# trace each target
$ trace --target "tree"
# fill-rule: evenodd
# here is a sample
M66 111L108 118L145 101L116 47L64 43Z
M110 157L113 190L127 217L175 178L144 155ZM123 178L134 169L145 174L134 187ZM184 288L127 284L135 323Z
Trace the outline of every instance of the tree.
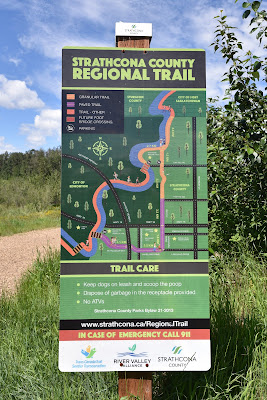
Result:
M142 113L142 107L140 106L138 106L138 115L140 116Z
M182 113L184 116L185 118L186 112L186 107L185 104L182 108Z
M188 131L188 135L189 135L190 125L191 127L190 121L187 121L186 123L186 127Z
M79 206L79 202L77 201L75 201L74 206L76 208L80 207Z
M199 134L200 144L202 143L203 138L203 134L200 130Z
M106 204L108 197L108 191L107 190L103 190L102 196L102 200L103 199L105 204Z
M226 16L222 14L216 17L218 24L215 32L216 36L213 45L215 51L220 51L228 66L228 69L223 78L228 82L228 86L225 97L229 100L225 106L217 105L215 100L209 100L208 111L208 162L210 185L210 203L209 207L211 224L216 235L211 246L216 249L224 249L246 237L246 243L251 243L254 250L266 252L267 233L267 221L265 216L267 212L265 176L266 175L265 166L267 160L266 145L267 138L266 130L267 97L261 86L257 86L260 78L267 82L266 66L267 57L258 57L250 51L243 52L243 43L238 40L235 33L235 29L228 25ZM261 48L263 36L267 36L267 12L261 9L261 1L243 2L245 10L243 14L244 19L251 17L251 34L255 35Z
M152 203L148 203L148 206L149 214L151 214L151 209L152 211L153 207Z
M173 213L171 213L171 220L173 224L175 219L175 214Z
M141 209L138 209L137 214L137 218L140 219L142 218L142 213Z
M157 177L155 182L156 184L156 188L159 188L159 179Z
M178 146L178 155L179 159L181 155L181 148L182 147Z
M74 141L72 140L71 139L69 143L69 147L72 151L74 148Z
M68 163L68 169L71 169L72 168L72 164L70 163Z
M88 201L85 201L84 206L84 210L87 211L89 210L89 205Z
M202 112L202 108L200 106L198 110L199 116L201 116Z
M188 219L190 223L191 216L191 212L189 209L187 213L188 215Z
M69 230L72 228L72 221L70 220L68 220L67 227Z
M190 174L190 169L188 168L186 168L186 173L188 179Z
M80 173L83 174L84 174L85 170L83 164L80 168Z
M138 131L138 137L140 134L140 130L142 127L142 125L141 120L137 120L136 123L136 127Z
M113 217L114 217L114 213L113 209L110 209L109 212L109 217L111 218L111 222Z
M188 154L189 146L189 144L187 143L185 143L185 147L186 155Z
M129 113L131 117L132 111L132 107L129 107Z
M181 206L179 206L180 217L182 217L183 213L183 207Z
M67 197L67 202L69 205L72 201L72 197L71 194L68 194Z
M113 159L110 157L109 156L108 162L108 166L111 167L113 166Z
M121 161L119 161L118 165L117 169L118 167L118 170L122 171L124 168L123 162Z
M78 142L82 142L82 137L80 135L78 138Z
M123 137L123 146L127 146L127 138L125 137Z
M99 247L100 252L101 256L103 255L103 251L104 247L102 242L100 242Z

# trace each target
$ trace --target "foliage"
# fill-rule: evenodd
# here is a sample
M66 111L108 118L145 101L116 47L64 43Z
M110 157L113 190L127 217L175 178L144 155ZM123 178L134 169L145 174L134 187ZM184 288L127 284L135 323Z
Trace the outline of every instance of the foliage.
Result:
M211 227L214 239L210 246L221 250L231 243L240 241L243 237L251 243L255 250L263 252L266 248L266 213L267 209L266 200L265 165L267 158L266 140L267 132L266 125L267 97L262 88L263 82L267 80L267 57L261 59L249 51L244 54L243 45L237 38L232 27L227 24L227 17L222 14L216 17L218 21L215 40L213 44L215 51L220 51L229 66L223 81L228 81L228 89L225 96L228 102L225 106L219 106L212 100L208 107L208 159L210 192L210 218L212 223ZM266 12L259 9L262 2L255 1L251 3L243 3L243 8L248 8L243 15L244 19L253 13L251 34L257 33L256 38L261 46L263 37L267 35L267 30L266 26L267 16Z
M153 399L173 400L178 398L186 400L217 399L230 399L257 400L266 398L266 366L265 321L266 311L265 297L266 291L265 260L259 260L242 248L238 253L228 257L212 259L210 265L211 275L211 309L212 369L206 372L154 372ZM118 400L117 373L112 372L100 373L61 373L58 368L59 272L60 257L58 252L48 252L43 259L38 258L33 267L27 272L14 295L4 295L0 298L1 317L0 322L0 362L1 366L0 387L0 399L35 400L41 399L50 400L82 400L86 399L107 400Z

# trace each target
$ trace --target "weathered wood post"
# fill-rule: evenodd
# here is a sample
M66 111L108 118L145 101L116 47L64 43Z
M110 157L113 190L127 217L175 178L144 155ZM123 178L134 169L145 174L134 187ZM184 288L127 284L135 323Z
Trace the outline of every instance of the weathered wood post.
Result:
M131 394L137 396L142 400L152 400L152 372L119 372L118 381L119 398L121 398ZM138 32L138 36L132 36L137 34L134 33L134 27L131 32L131 24L128 25L130 26L125 28L129 30L129 35L123 32L123 30L119 30L119 35L116 34L116 47L127 48L150 48L151 36L140 36Z

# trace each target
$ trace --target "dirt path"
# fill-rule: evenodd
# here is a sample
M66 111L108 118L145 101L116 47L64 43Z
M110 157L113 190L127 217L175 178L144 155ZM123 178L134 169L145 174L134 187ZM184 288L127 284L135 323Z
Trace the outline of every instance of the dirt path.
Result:
M37 253L44 254L46 250L49 246L54 249L60 249L60 228L50 228L48 229L31 231L29 232L17 234L10 236L0 237L0 293L4 288L12 291L15 289L16 283L25 271L29 268L36 257Z

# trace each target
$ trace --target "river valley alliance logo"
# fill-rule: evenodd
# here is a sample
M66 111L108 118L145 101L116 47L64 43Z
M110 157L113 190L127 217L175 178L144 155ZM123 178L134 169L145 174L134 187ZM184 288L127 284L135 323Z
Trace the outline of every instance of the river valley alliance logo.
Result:
M136 344L134 344L130 347L128 347L128 351L120 353L117 353L117 357L119 358L124 357L147 357L147 353L145 352L140 352L142 353L135 352L136 350Z

